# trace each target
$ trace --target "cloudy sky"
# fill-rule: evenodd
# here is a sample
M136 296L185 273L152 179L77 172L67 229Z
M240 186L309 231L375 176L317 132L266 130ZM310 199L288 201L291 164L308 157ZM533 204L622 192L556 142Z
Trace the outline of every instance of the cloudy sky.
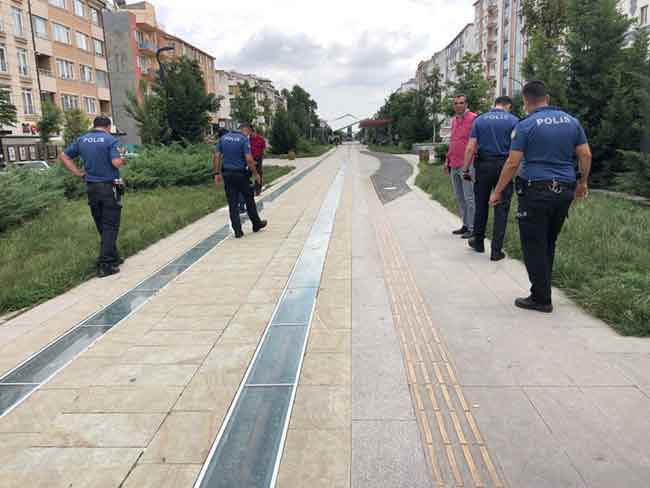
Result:
M281 88L299 84L312 94L318 103L320 116L329 121L348 112L362 118L373 114L382 103L385 97L414 75L418 62L444 47L465 25L473 20L472 0L397 0L383 2L375 0L331 0L327 1L261 0L218 2L211 0L150 0L157 8L158 20L169 32L184 38L216 57L217 68L249 72L270 78Z

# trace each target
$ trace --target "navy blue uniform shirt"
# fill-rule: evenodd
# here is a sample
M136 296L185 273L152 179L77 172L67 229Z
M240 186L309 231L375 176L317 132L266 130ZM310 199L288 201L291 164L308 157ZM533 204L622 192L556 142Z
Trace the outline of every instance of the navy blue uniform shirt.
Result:
M543 107L536 110L518 124L513 135L513 139L511 149L523 152L525 160L522 164L521 177L529 181L537 181L554 180L562 182L575 182L577 178L574 161L576 147L588 143L584 130L581 125L576 119L565 112L555 107Z
M118 142L112 135L100 130L93 130L88 133L80 137L65 150L65 154L69 157L73 159L80 156L84 163L87 182L111 182L116 179L120 178L119 170L113 166L112 159L119 159L121 156L118 150Z
M509 153L512 140L512 133L519 121L517 117L510 113L502 109L496 108L483 114L476 119L472 128L470 137L477 139L478 143L479 153L480 157L506 157Z
M223 159L222 170L227 171L245 171L247 167L246 156L251 154L251 148L249 139L242 132L229 132L220 138L215 150L223 155Z

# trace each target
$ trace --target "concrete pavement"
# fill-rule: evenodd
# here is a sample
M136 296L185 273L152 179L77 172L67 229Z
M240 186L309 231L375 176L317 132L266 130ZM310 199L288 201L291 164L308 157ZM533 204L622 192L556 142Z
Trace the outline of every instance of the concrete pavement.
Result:
M238 435L244 466L216 465L223 478L241 480L241 486L269 486L260 480L274 479L281 488L474 487L641 487L650 485L650 341L620 337L561 296L555 315L543 316L513 309L513 298L525 294L528 284L522 264L509 260L496 264L471 252L449 233L460 221L413 186L414 158L366 154L357 146L342 146L263 210L271 225L267 233L222 242L81 354L0 421L0 487L192 487L224 436ZM99 308L111 302L226 223L226 216L222 211L193 225L127 261L122 276L102 281L95 280L0 326L0 370L8 371ZM303 351L293 339L277 345L274 367L299 352L297 390L288 403L273 395L268 405L261 400L238 407L247 373L270 331L297 262L312 262L309 249L327 249L323 267L310 279L317 292ZM333 230L314 238L312 228L323 211L335 214ZM335 203L327 198L341 169L345 168L341 199ZM289 310L294 317L310 304L297 298ZM300 171L318 162L299 161ZM230 431L231 422L249 422ZM282 392L285 385L264 385Z

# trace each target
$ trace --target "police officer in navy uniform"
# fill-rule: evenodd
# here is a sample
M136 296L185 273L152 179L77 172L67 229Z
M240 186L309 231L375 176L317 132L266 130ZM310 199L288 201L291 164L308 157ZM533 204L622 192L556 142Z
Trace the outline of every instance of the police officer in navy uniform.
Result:
M485 252L484 243L489 207L489 202L492 191L496 186L510 150L512 132L520 120L510 113L512 108L512 100L505 95L496 99L494 109L478 117L474 123L465 155L463 175L465 179L471 179L470 172L470 167L476 155L475 170L476 174L475 189L476 210L474 224L474 237L470 239L469 244L475 251L481 253ZM502 250L505 237L513 187L511 182L504 189L501 203L495 207L494 228L491 255L491 261L500 261L506 257Z
M524 259L532 286L530 297L516 299L515 305L520 308L548 313L553 311L551 291L552 275L557 240L575 197L582 200L588 196L588 179L591 169L592 154L584 130L576 119L560 109L549 106L549 98L544 82L531 80L524 88L522 93L528 117L518 124L512 137L511 152L491 200L491 205L497 205L503 200L506 188L522 165L516 186L519 199L518 218ZM574 161L577 155L579 170L577 174Z
M118 149L118 142L110 133L111 121L108 117L100 116L94 120L92 131L80 137L61 154L61 160L69 171L75 176L85 179L87 188L88 201L97 230L101 237L100 253L98 261L98 276L105 277L118 273L122 261L118 253L116 244L120 226L122 206L122 196L124 188L119 170L125 163ZM84 170L79 170L72 159L80 157L84 164Z
M239 131L229 132L221 137L215 149L214 159L213 157L215 182L218 187L223 181L228 202L231 222L236 239L244 236L238 208L240 194L244 197L249 218L253 225L253 232L258 232L267 226L267 222L260 219L254 197L254 188L250 183L250 173L254 176L257 183L261 183L261 177L257 170L255 161L252 156L249 138L252 132L252 127L248 124L242 124Z

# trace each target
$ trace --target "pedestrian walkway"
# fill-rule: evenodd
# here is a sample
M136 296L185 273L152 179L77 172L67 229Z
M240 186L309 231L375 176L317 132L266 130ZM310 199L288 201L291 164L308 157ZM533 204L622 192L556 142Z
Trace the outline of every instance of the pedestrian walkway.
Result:
M168 488L201 487L363 488L476 487L643 487L650 478L650 341L622 338L562 297L553 316L538 315L514 309L512 299L525 293L528 283L522 264L509 260L496 264L469 251L464 242L450 236L459 220L412 186L413 158L374 157L347 144L321 160L300 161L298 171L278 182L262 213L270 222L269 230L240 239L211 240L212 247L200 246L195 262L108 330L0 419L0 487ZM219 211L130 259L119 277L92 281L0 327L0 377L70 329L132 289L156 271L212 237L226 224L227 214Z

